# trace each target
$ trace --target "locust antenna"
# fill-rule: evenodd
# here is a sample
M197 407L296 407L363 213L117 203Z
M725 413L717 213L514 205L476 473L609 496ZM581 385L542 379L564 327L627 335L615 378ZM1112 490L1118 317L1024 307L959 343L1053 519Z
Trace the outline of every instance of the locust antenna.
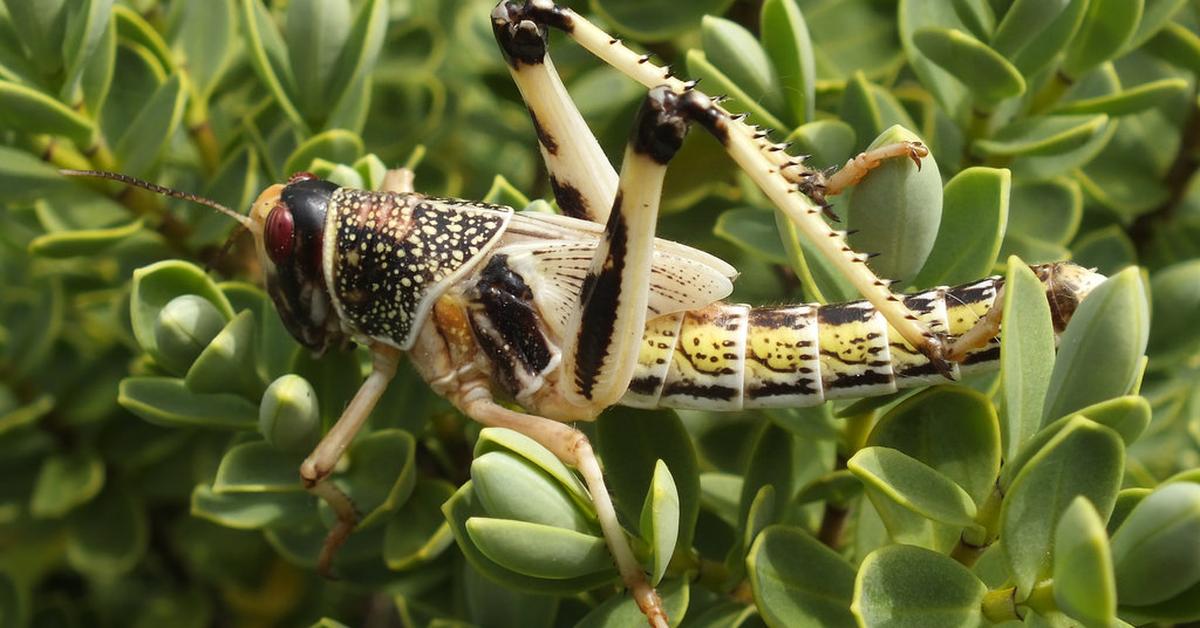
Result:
M160 194L204 205L214 209L236 220L245 228L251 228L252 221L247 217L215 201L190 193L177 190L159 185L123 174L105 171L90 170L60 169L59 173L66 176L87 177L99 178L112 180L151 191Z

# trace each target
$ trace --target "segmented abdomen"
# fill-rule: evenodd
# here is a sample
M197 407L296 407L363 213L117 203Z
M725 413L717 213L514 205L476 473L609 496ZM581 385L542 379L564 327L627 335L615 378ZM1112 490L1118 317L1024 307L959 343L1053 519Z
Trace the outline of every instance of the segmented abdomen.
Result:
M865 397L890 393L899 389L947 381L924 356L913 349L868 301L857 301L838 304L756 308L738 304L716 303L700 310L664 316L648 322L634 377L621 403L628 406L728 410L769 407L800 407L818 404L828 399ZM991 307L1002 279L995 277L951 288L939 288L907 296L904 300L911 311L934 331L956 337L971 328ZM963 373L989 366L999 359L999 340L995 338L970 354L960 365Z

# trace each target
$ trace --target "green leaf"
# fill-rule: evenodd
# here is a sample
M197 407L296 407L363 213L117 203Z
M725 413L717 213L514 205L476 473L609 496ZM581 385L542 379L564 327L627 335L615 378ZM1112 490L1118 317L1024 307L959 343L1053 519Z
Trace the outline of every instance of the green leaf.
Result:
M300 480L299 469L304 455L281 451L263 440L236 445L227 451L220 461L211 490L216 494L239 493L290 493L305 490Z
M126 224L114 227L95 229L81 229L48 233L32 240L28 246L30 254L51 258L62 258L83 257L97 255L143 231L144 221L140 218Z
M1064 613L1088 625L1112 625L1116 617L1116 586L1114 580L1112 559L1104 523L1092 504L1082 497L1076 497L1064 513L1056 527L1053 573L1053 589L1056 604Z
M1183 25L1172 22L1165 25L1163 29L1146 43L1143 49L1148 53L1168 62L1177 67L1194 72L1200 68L1200 37Z
M59 453L46 458L42 464L35 482L30 500L30 513L36 518L58 518L95 497L105 485L105 463L94 451L80 450L75 452Z
M590 7L618 30L642 41L652 42L665 40L688 29L694 28L704 15L721 15L733 0L700 0L683 4L668 0L590 0Z
M773 626L807 625L849 625L854 621L848 610L854 590L855 569L841 557L799 528L775 525L767 527L757 538L746 558L746 567L757 607L764 620Z
M811 300L823 303L846 301L856 298L858 294L842 273L833 268L830 264L806 238L783 212L775 209L775 216L776 225L787 252L791 267L804 285L806 296Z
M448 525L439 508L453 496L455 486L441 480L418 479L412 495L387 523L382 557L390 570L402 571L437 558L454 541Z
M934 245L942 215L943 188L936 160L931 155L922 159L920 167L907 158L889 159L876 168L861 182L853 187L846 209L846 223L851 232L848 241L852 249L879 254L871 263L872 268L880 277L907 278L915 276L925 262ZM894 126L885 131L870 144L869 150L900 142L921 140L905 128Z
M134 336L142 349L157 359L161 354L158 347L156 332L156 324L161 311L176 297L189 294L199 296L210 302L226 320L233 318L233 310L226 297L200 269L190 263L179 261L163 261L135 270L133 274L130 314Z
M818 165L841 165L852 156L856 142L854 129L848 123L834 119L823 119L806 123L796 128L786 137L786 141L791 141L795 144L794 153L811 155L810 163Z
M573 496L577 504L590 514L594 514L589 495L577 476L551 452L528 436L507 428L486 428L481 431L475 446L474 457L477 459L492 451L510 452L532 463L553 478ZM477 491L473 491L472 502L478 503L482 507Z
M749 459L749 465L745 472L739 502L738 517L739 529L743 531L753 503L762 487L770 485L774 488L775 501L768 512L775 513L775 517L782 517L796 489L795 481L797 462L793 445L793 437L789 432L774 424L767 424L762 429L752 448Z
M316 498L305 492L275 493L215 493L209 486L197 485L191 495L191 515L231 528L242 530L255 530L281 524L294 523L314 514Z
M295 105L317 129L340 91L333 91L333 84L338 75L337 61L348 41L352 14L350 0L294 0L287 5L285 38L289 64L295 78Z
M1186 81L1179 79L1162 79L1143 83L1131 88L1107 95L1070 101L1063 103L1054 109L1054 114L1104 114L1114 117L1134 114L1153 108L1185 91L1187 87Z
M1177 482L1160 487L1136 506L1113 536L1111 544L1118 596L1121 605L1140 606L1163 602L1200 583L1200 501L1200 485L1188 482Z
M1016 234L1033 237L1049 243L1066 244L1073 239L1081 221L1083 210L1082 193L1078 184L1071 179L1055 179L1048 181L1018 181L1013 185L1006 232L1006 238Z
M686 64L689 75L705 82L706 87L710 92L724 94L728 98L721 106L730 111L749 113L753 123L769 128L781 130L789 127L765 107L759 104L758 99L713 64L701 50L692 49L687 52Z
M922 462L962 487L977 505L982 503L992 491L1001 460L999 424L994 407L988 398L970 389L954 386L939 386L925 390L902 402L882 417L869 434L867 445L892 448Z
M229 322L207 345L191 365L185 377L185 384L194 392L207 393L236 392L250 399L260 399L266 385L257 373L255 354L256 339L255 334L256 324L253 312L242 311Z
M1132 445L1144 431L1151 421L1151 409L1150 402L1144 397L1133 395L1127 395L1100 402L1078 410L1077 414L1110 428L1117 432L1127 446Z
M102 493L84 507L75 511L70 519L66 544L67 559L74 569L99 577L110 577L124 574L136 566L146 551L149 536L146 518L140 499L124 486L117 482L109 482Z
M966 20L962 19L959 4L966 2L986 4L977 0L956 0L952 2L927 2L923 0L901 0L898 9L898 18L901 42L909 64L922 83L930 92L945 111L953 113L961 111L969 95L962 83L923 54L913 41L915 31L925 28L963 28Z
M1079 77L1092 68L1116 56L1135 33L1142 16L1143 0L1089 0L1086 13L1079 28L1067 49L1060 70L1070 77Z
M656 464L652 481L641 512L640 523L642 537L652 551L651 556L650 583L656 587L661 580L674 553L679 534L680 512L680 501L674 480L666 464L660 459Z
M828 473L805 485L797 494L793 502L796 506L808 503L827 501L836 504L845 504L862 493L863 485L847 470L843 469Z
M1160 30L1174 25L1168 21L1185 5L1186 0L1145 0L1141 19L1133 36L1126 44L1125 51L1130 51L1140 47L1149 39L1157 34Z
M37 67L43 75L53 75L62 69L62 52L59 45L64 39L67 27L68 5L64 0L48 0L41 2L26 2L22 0L5 0L8 16L14 26L14 32L29 51Z
M1003 395L1002 432L1006 459L1011 460L1022 446L1042 426L1042 411L1055 361L1055 334L1045 287L1032 270L1017 257L1009 257L1005 283L1003 307L1003 334L1001 340L1001 378Z
M477 517L466 520L466 528L472 540L483 554L495 562L519 573L534 577L561 580L612 570L612 562L603 538L558 527L520 521Z
M651 486L660 460L669 468L678 493L679 506L678 547L682 552L691 548L699 507L699 488L697 455L691 438L677 414L670 410L649 411L615 407L608 410L597 426L596 449L603 461L608 485L614 496L618 510L626 521L638 522L645 495Z
M296 353L289 369L293 373L302 377L314 387L320 415L324 429L328 430L339 417L362 383L361 365L354 352L343 351L331 352L319 358L313 356L311 352L302 350Z
M868 447L858 451L848 462L848 469L861 480L878 492L874 494L884 497L928 519L962 527L970 525L975 517L975 504L967 493L950 479L923 463L899 451L885 447Z
M646 623L646 618L631 595L614 595L591 611L576 624L576 628L621 628ZM686 580L679 579L666 582L657 588L665 612L672 626L678 626L685 617L690 601L690 587Z
M128 377L121 382L118 394L118 403L129 411L154 424L172 427L199 427L225 429L256 429L258 412L256 406L242 397L231 394L202 394L191 392L181 379L165 377Z
M114 152L125 174L140 175L148 171L155 162L181 121L188 94L183 90L181 75L175 73L155 91L115 143Z
M524 208L530 204L529 198L521 192L514 186L502 175L497 174L493 179L491 186L481 199L483 202L499 204L515 208Z
M74 141L83 144L88 143L95 129L91 121L53 98L35 89L0 79L0 129L30 133L42 133L65 136Z
M1059 352L1051 378L1043 412L1043 421L1052 420L1089 405L1125 394L1130 390L1140 371L1142 358L1148 341L1149 314L1144 285L1136 268L1128 268L1094 289L1078 308L1060 339ZM1095 369L1096 364L1104 364L1104 369Z
M905 61L902 52L896 44L895 7L886 5L881 5L871 0L798 0L799 7L806 17L815 44L814 49L819 83L825 82L821 89L841 87L844 82L859 71L872 78L881 78L896 70ZM847 33L854 33L856 37L846 37Z
M362 517L355 530L363 530L384 521L404 504L414 489L416 482L415 454L416 442L412 435L401 429L380 429L355 440L347 452L348 467L344 473L335 474L334 479L355 505Z
M748 95L754 101L778 117L784 110L783 98L776 86L776 72L766 52L752 34L736 22L708 15L701 20L701 42L705 57L712 65Z
M782 93L791 115L787 116L794 125L801 125L813 120L815 112L815 96L816 70L812 42L804 17L794 0L767 0L763 4L760 17L760 36L766 53L775 69L778 88Z
M721 213L713 230L714 234L736 245L749 254L763 258L767 262L779 264L787 264L787 252L779 238L773 213L756 208L741 207L727 210Z
M298 111L290 94L295 93L295 79L287 60L287 49L266 7L260 2L253 0L240 0L242 23L250 63L261 80L266 84L280 107L287 117L306 135L310 130L302 115Z
M995 15L993 10L986 0L953 0L954 11L957 16L974 36L982 40L989 38L996 25Z
M559 483L532 463L510 452L493 450L478 457L471 463L471 476L475 493L488 516L503 519L509 519L568 529L583 533L598 533L594 517L589 513L581 511L573 496Z
M945 555L922 548L905 545L893 545L879 549L866 557L857 573L851 610L861 625L888 627L951 627L976 625L981 622L981 604L988 588L968 569Z
M979 167L972 167L959 172L945 185L942 216L932 248L921 270L911 284L918 287L960 284L986 276L995 263L1005 231L1009 213L1011 176L1008 170Z
M370 76L383 45L387 31L390 5L384 0L369 0L361 5L343 49L331 78L328 93L339 95L326 126L360 130L365 121L366 107L370 100L371 88Z
M172 7L173 12L169 38L173 47L181 51L187 62L187 72L193 83L196 93L202 102L207 102L218 82L231 67L235 59L240 58L239 48L233 44L237 35L237 9L235 0L218 0L202 4L184 3Z
M1124 466L1124 448L1119 436L1112 430L1081 417L1075 417L1020 469L1004 497L1000 515L1000 543L1021 597L1029 594L1036 582L1050 575L1055 528L1060 517L1077 495L1089 499L1103 518L1111 511L1119 488Z
M1193 260L1172 265L1153 274L1151 278L1152 311L1154 319L1150 331L1148 350L1155 360L1191 355L1200 343L1200 327L1194 324L1200 312L1200 260Z
M467 482L441 507L460 549L470 565L492 580L503 583L508 588L531 593L568 595L592 589L602 584L616 582L617 576L606 550L602 550L607 569L564 580L539 578L512 569L492 559L475 544L473 535L468 529L468 521L477 521L484 514L475 494L472 482ZM559 531L572 535L573 541L596 539L603 545L603 540L558 528L539 526L537 531ZM536 541L535 535L518 533L514 538L507 538L517 544ZM507 547L518 554L521 547ZM486 428L484 434L490 430L505 431L495 428ZM521 523L491 520L502 523ZM537 524L520 524L526 526Z
M338 164L350 164L357 160L363 152L362 139L355 133L346 130L334 129L312 136L293 151L286 161L284 171L289 174L311 169L314 160L321 159Z
M913 33L913 43L928 57L964 84L976 98L990 106L1006 99L1021 95L1025 90L1025 82L1020 72L1001 55L967 33L947 28L924 28Z
M1012 61L1025 77L1031 77L1043 68L1063 50L1078 29L1088 5L1088 0L1015 0L997 27L991 42L991 47Z
M1062 154L1085 145L1105 129L1109 118L1105 115L1056 115L1021 119L1003 128L991 138L976 140L971 147L974 152L985 157L1041 156Z
M1095 269L1098 273L1111 275L1128 266L1135 264L1137 260L1136 248L1125 231L1115 224L1080 235L1072 247L1074 254L1073 261L1081 266Z
M905 130L919 128L901 104L892 93L868 81L864 73L858 72L847 83L838 114L841 119L850 125L854 130L858 149L865 149L869 138L877 138L898 126Z

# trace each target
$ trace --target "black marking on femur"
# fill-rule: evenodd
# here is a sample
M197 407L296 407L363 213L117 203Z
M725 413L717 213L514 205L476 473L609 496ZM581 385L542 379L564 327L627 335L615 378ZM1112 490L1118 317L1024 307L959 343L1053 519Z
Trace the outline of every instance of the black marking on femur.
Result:
M630 140L633 151L646 155L661 164L667 164L674 156L681 146L688 130L688 122L686 112L682 111L679 103L680 97L667 86L658 86L649 91L637 114Z
M706 399L723 400L730 400L736 397L739 391L731 387L716 385L700 385L693 382L680 380L667 384L663 391L663 396L670 396L683 395Z
M534 129L539 141L549 154L556 155L559 147L556 140L540 123L532 108L529 113Z
M729 139L729 132L728 125L730 121L727 115L720 111L709 98L696 91L687 91L679 97L679 107L691 120L699 124L709 131L723 145L728 145Z
M496 6L491 15L493 33L505 59L515 69L522 63L534 65L543 63L547 50L547 32L545 28L533 21L525 19L523 8L511 2L503 2Z
M760 399L777 396L806 395L812 395L820 392L814 386L814 381L809 377L791 382L766 382L748 387L746 391L746 399Z
M875 314L875 308L864 306L865 302L856 301L848 303L825 305L819 307L817 313L819 323L837 325L852 323L864 323L870 320Z
M538 324L539 317L534 310L532 292L521 276L511 270L507 265L507 255L496 255L489 262L482 272L476 286L479 300L482 304L493 327L505 343L516 349L515 354L525 368L532 373L540 373L548 366L551 359L551 352Z
M585 219L593 219L586 200L578 189L568 182L562 182L551 175L550 181L553 192L560 208L565 215L576 218Z
M626 262L628 239L627 227L621 210L622 194L618 191L606 230L610 235L608 255L602 271L597 275L589 274L585 277L581 290L581 301L583 309L576 353L576 384L580 392L586 399L591 399L596 377L608 353L608 348L615 331L615 325L621 289L620 277Z
M458 201L431 202L419 196L344 189L335 192L333 204L337 212L336 256L333 270L334 284L331 288L340 302L347 321L365 335L390 339L406 349L422 321L417 319L423 300L438 288L441 282L486 251L505 224L507 216L500 209Z
M852 374L840 374L827 383L828 389L840 389L864 386L879 385L888 385L894 383L893 375L889 373L870 370L867 370L860 373Z

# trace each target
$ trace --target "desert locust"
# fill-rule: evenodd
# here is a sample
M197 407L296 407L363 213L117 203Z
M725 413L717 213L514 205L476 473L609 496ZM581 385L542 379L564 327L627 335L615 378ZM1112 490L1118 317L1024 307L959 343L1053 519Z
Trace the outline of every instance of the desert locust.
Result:
M508 427L531 437L580 473L592 498L605 539L624 583L653 626L668 625L662 606L618 521L599 463L587 438L569 423L594 420L610 405L728 410L818 404L830 399L870 396L957 378L964 371L994 367L999 358L1000 278L898 296L822 217L826 199L860 180L883 159L908 158L920 163L928 149L916 142L893 144L860 155L831 177L812 169L697 89L605 33L573 11L544 0L501 3L491 15L494 33L531 116L561 215L518 212L509 207L416 193L410 171L390 171L379 191L348 189L302 172L261 192L247 216L220 207L253 234L268 291L284 324L300 343L317 353L356 342L370 349L374 368L334 426L304 462L299 472L306 488L331 504L339 518L321 553L324 567L357 522L354 506L327 478L389 383L403 353L435 391L483 425ZM658 205L668 164L693 124L714 135L730 156L865 300L850 303L759 308L725 302L737 270L700 250L655 238ZM650 89L635 119L619 174L613 169L565 90L547 52L547 32L557 28L609 65ZM1034 267L1045 288L1056 328L1061 331L1079 303L1104 277L1067 262ZM164 191L114 174L72 172L117 178Z

